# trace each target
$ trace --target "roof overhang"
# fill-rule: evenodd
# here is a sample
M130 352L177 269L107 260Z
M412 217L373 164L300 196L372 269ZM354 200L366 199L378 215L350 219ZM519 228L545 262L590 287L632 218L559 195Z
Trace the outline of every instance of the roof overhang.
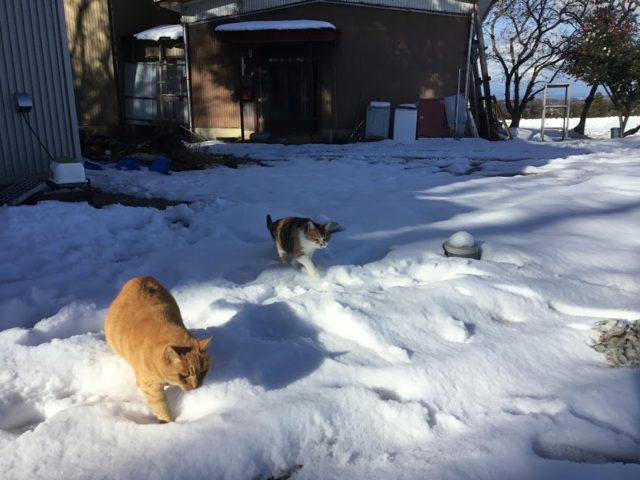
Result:
M141 41L151 41L155 42L166 41L178 41L183 39L183 29L182 25L179 24L175 25L160 25L134 34L133 37Z
M216 36L221 42L254 44L261 43L298 43L321 42L332 42L337 39L339 33L333 24L327 22L308 20L285 20L283 21L263 21L235 22L218 25L215 29Z
M243 15L304 4L328 1L330 3L407 10L419 12L428 12L459 15L469 15L477 7L480 18L484 18L489 7L496 0L329 0L262 0L258 2L251 2L227 0L152 0L159 6L172 10L181 14L183 23L191 23L226 17Z
M155 4L168 9L181 13L182 8L185 4L192 3L192 0L153 0Z

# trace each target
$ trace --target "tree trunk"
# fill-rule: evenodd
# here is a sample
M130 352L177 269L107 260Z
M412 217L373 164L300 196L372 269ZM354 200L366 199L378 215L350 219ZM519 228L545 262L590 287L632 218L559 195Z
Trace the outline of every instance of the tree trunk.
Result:
M574 132L584 135L584 131L585 129L587 116L591 105L593 101L598 88L598 84L592 85L589 93L585 100L580 117L579 123L573 128Z
M515 108L514 107L511 113L511 117L510 128L518 128L519 126L520 121L522 117L522 110Z
M631 112L632 108L630 105L626 105L623 113L620 119L620 133L624 132L628 121L631 115Z

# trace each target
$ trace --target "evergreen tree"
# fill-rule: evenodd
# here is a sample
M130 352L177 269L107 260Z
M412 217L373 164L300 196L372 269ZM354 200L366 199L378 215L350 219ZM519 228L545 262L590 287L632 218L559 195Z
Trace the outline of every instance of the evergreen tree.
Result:
M607 91L618 114L621 130L624 130L634 107L640 100L640 28L634 11L613 2L599 8L585 19L576 35L574 35L565 53L566 62L564 68L566 72L592 85L602 84Z

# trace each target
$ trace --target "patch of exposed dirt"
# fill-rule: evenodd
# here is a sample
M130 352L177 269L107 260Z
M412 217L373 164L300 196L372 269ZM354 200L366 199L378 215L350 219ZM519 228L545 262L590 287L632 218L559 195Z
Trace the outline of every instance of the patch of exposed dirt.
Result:
M110 192L94 188L82 189L53 190L42 192L23 203L33 205L43 201L83 202L87 202L92 206L96 208L101 208L108 205L116 204L133 207L148 207L163 210L171 206L182 204L189 204L193 202L182 200L170 200L158 197L138 197L122 193L114 192Z
M200 153L186 151L184 152L174 152L170 159L170 171L181 171L200 170L220 166L236 169L242 165L248 165L269 166L258 160L254 160L247 157L238 157L230 155L220 155Z
M101 208L107 205L118 204L133 207L149 207L164 210L168 207L183 204L191 204L191 201L179 200L170 200L158 197L137 197L122 193L101 191L103 190L92 189L89 204L96 208Z
M175 172L201 170L218 167L224 167L236 169L243 165L269 166L263 162L246 157L212 154L188 148L188 141L201 140L190 138L181 129L160 127L156 128L142 128L124 137L117 138L112 136L92 134L86 131L81 135L82 158L102 164L115 164L127 157L134 160L142 168L148 168L156 157L162 157L169 161L168 173ZM123 193L106 191L95 188L76 188L44 191L28 199L25 204L35 204L42 201L52 200L70 202L86 201L95 208L101 208L107 205L117 204L134 207L149 207L163 210L168 207L192 202L184 200L170 200L158 197L138 197Z
M161 157L169 160L169 171L179 171L200 170L213 167L222 166L235 169L242 165L252 165L267 166L265 163L245 157L239 157L228 155L211 154L201 151L188 148L188 142L196 140L204 140L189 138L184 131L173 128L159 128L140 129L135 136L131 135L123 139L119 139L103 135L92 135L85 133L81 139L83 158L103 163L118 163L121 159L128 157L136 160L143 166L148 166L154 158Z

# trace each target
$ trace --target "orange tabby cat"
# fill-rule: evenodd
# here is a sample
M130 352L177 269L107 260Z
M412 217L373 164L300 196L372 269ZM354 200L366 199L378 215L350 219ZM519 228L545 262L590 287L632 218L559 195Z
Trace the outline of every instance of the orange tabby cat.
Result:
M174 418L170 411L163 388L168 385L176 385L185 390L191 390L201 386L210 366L210 356L207 350L211 338L200 340L192 336L184 326L179 308L173 296L153 277L136 277L125 283L107 311L105 321L105 335L110 348L130 364L135 374L138 386L143 392L152 411L161 423L171 422Z

